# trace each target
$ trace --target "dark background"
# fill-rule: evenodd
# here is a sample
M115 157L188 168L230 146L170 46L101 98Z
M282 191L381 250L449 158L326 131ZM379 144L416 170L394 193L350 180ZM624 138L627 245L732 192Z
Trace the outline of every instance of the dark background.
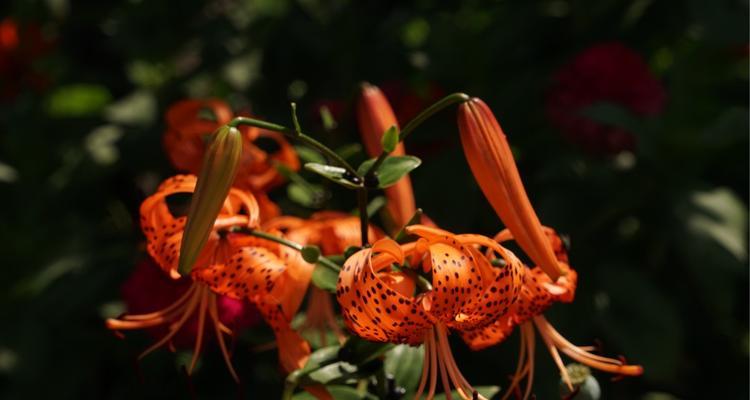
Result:
M562 334L579 344L601 339L606 354L622 354L645 367L645 376L611 383L607 374L596 374L607 399L748 398L748 266L747 249L748 185L748 9L746 1L539 1L388 2L334 0L262 1L14 1L3 2L0 13L30 31L21 35L26 51L3 50L0 60L0 207L3 211L0 228L0 398L110 399L187 397L188 383L178 370L186 355L157 351L137 367L133 359L151 339L137 332L121 342L104 328L103 319L122 310L118 288L144 254L136 213L140 202L160 180L174 173L162 151L163 114L168 104L186 97L219 97L273 121L289 124L288 101L298 101L304 130L323 133L317 109L327 103L339 119L336 131L316 135L333 147L357 141L352 105L360 81L397 88L393 106L402 113L428 105L433 94L460 91L483 98L494 110L510 140L532 200L543 222L572 237L571 261L581 276L575 303L553 307L547 315ZM564 136L546 115L545 102L557 71L592 45L615 41L641 55L666 92L666 105L657 115L642 118L616 106L588 110L588 117L607 127L626 127L638 144L626 152L599 152ZM458 232L493 234L502 227L472 178L462 154L453 111L446 111L416 130L406 147L425 162L412 174L418 204L443 227ZM282 387L273 352L253 353L248 349L272 336L261 325L239 342L235 363L244 379L247 398L276 398ZM515 336L505 344L474 354L455 340L456 355L463 372L474 385L504 385L515 366L518 340ZM192 383L201 398L235 398L237 391L211 345ZM539 341L535 390L539 399L555 398L559 377ZM284 188L271 193L290 214L311 212L284 199ZM331 205L349 211L355 201L338 191Z

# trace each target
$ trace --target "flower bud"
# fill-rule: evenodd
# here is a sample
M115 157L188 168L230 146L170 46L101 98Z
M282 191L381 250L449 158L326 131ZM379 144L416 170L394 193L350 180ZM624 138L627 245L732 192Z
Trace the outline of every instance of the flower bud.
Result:
M537 265L541 267L554 281L560 276L561 272L554 255L553 251L542 230L542 226L529 200L524 188L506 137L488 106L479 98L473 98L459 106L458 123L464 152L474 176L485 196L503 222L512 233L521 247Z
M178 270L183 275L188 274L205 244L234 180L242 151L242 139L240 131L236 128L227 126L222 126L214 133L212 142L205 155L187 217L186 227L182 239L179 259ZM251 226L257 221L250 221Z

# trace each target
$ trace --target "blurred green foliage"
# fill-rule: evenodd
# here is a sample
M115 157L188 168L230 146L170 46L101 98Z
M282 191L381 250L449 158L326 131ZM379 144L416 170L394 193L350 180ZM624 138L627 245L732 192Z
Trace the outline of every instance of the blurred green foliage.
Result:
M114 399L188 397L192 392L203 398L277 398L282 386L274 353L251 350L273 336L262 326L239 340L234 363L246 383L240 389L231 382L216 351L208 350L190 383L179 368L185 359L160 350L136 366L135 357L150 339L135 333L122 342L104 329L103 318L122 310L118 288L144 253L137 215L139 203L172 171L161 148L162 115L168 104L185 97L219 97L263 117L288 124L290 100L298 102L302 127L335 148L357 141L352 102L360 81L400 83L414 93L426 93L432 85L481 97L494 109L512 144L531 198L544 222L572 238L571 260L581 276L576 302L552 307L548 318L575 343L601 339L606 353L623 354L645 367L645 376L612 383L600 376L604 399L748 398L748 324L748 5L743 0L665 2L552 0L528 2L490 1L444 2L421 0L408 4L392 1L247 0L166 2L133 0L106 1L10 0L0 6L3 17L37 25L55 46L30 64L50 82L43 89L26 87L0 105L0 235L3 278L0 285L0 398ZM590 119L632 131L639 138L636 151L613 156L593 155L566 141L544 116L545 93L556 70L580 51L602 41L621 41L641 54L667 88L667 109L656 118L637 118L611 104L596 104L584 111ZM412 175L418 204L438 224L456 232L496 233L501 225L479 191L461 154L454 116L447 111L415 131L405 146L424 162ZM515 336L505 344L474 354L455 340L456 359L473 385L505 385L515 366L518 341ZM347 192L305 175L316 186L290 186L289 198L314 207L310 189L331 191L335 195L314 200L345 211L355 207ZM535 392L542 399L557 397L558 376L549 357L538 355ZM284 187L271 194L290 213L303 215L311 210L287 199ZM361 149L349 147L347 158L364 161ZM342 108L332 123L332 100ZM350 389L342 388L340 398L351 398ZM321 121L320 104L329 104ZM385 364L399 376L398 366Z

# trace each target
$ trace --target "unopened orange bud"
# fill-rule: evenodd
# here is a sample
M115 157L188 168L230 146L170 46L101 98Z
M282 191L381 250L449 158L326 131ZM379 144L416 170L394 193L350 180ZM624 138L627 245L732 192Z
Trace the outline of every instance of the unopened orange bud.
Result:
M367 153L371 157L378 157L383 150L382 143L384 133L394 127L398 130L398 122L393 110L381 90L376 86L365 83L362 87L361 95L357 104L357 118L361 136ZM393 218L396 226L402 227L416 211L415 201L411 182L407 174L395 184L384 190L388 201L387 209ZM395 156L403 156L405 152L403 143L397 143L389 154Z
M506 137L488 106L479 98L474 98L460 105L458 115L460 135L465 155L475 178L487 199L503 222L512 233L518 243L534 262L544 270L554 281L562 274L554 255L552 248L543 232L541 224L529 200L524 188Z

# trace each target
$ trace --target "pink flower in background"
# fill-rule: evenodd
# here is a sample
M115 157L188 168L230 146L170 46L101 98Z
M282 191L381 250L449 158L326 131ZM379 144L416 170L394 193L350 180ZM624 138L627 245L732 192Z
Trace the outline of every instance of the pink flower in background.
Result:
M637 116L653 116L659 114L664 108L666 100L665 89L652 73L641 56L617 41L595 45L581 52L570 62L558 70L553 78L553 83L547 94L546 105L546 113L551 122L571 141L594 153L611 154L635 148L635 136L623 128L605 125L594 121L582 115L586 107L599 103L609 103L622 107Z

